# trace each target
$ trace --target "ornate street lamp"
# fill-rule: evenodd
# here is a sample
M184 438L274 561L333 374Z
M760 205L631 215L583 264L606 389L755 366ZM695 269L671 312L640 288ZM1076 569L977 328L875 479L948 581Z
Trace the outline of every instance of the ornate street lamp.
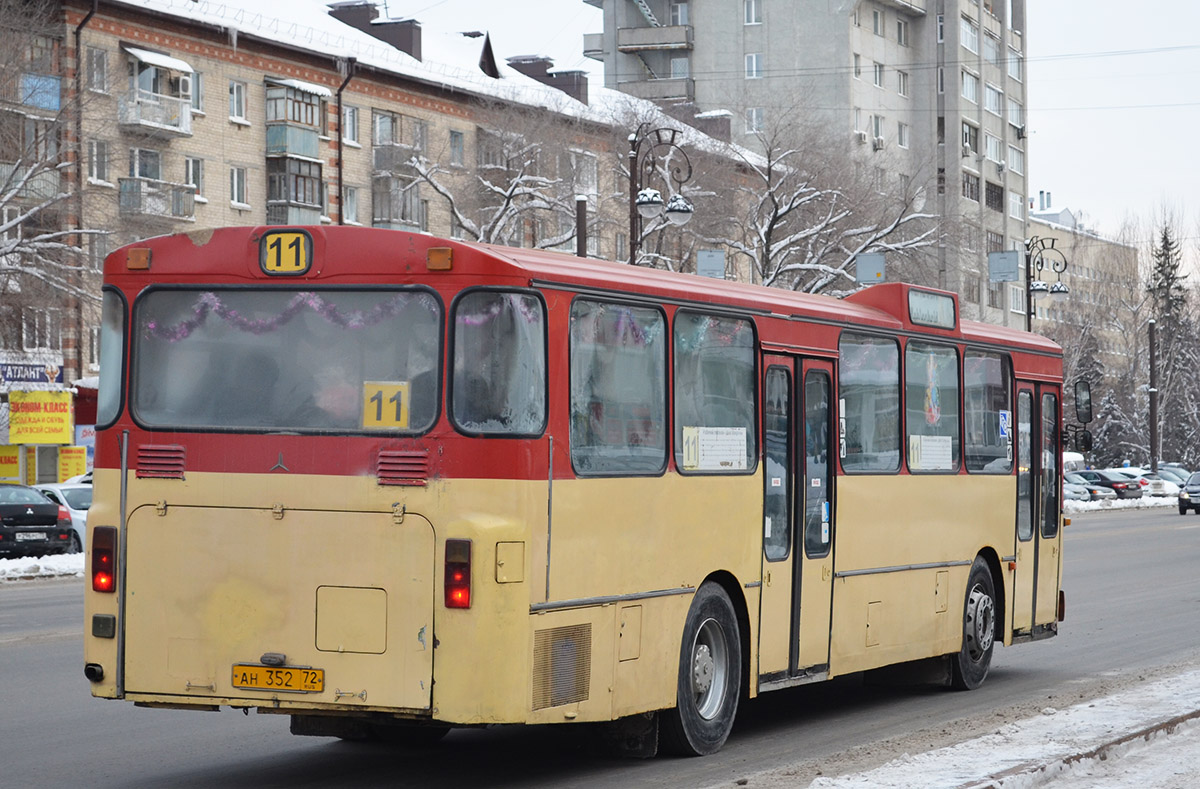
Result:
M1069 288L1060 278L1069 266L1063 253L1055 248L1055 239L1033 236L1025 242L1026 320L1026 331L1032 331L1032 320L1035 310L1035 300L1047 297L1055 301L1065 300L1069 294ZM1042 279L1041 273L1048 268L1056 274L1056 280L1050 283ZM1033 279L1033 273L1036 269L1039 278Z
M635 265L641 242L641 223L643 219L663 218L679 227L689 221L694 211L694 206L677 191L692 175L692 166L686 152L677 141L681 132L667 128L650 128L650 123L643 123L628 137L631 146L629 154L630 196L629 263ZM657 172L659 164L668 166L670 179L675 185L675 194L665 201L659 190L644 186L647 180ZM673 160L675 153L682 157L682 163Z

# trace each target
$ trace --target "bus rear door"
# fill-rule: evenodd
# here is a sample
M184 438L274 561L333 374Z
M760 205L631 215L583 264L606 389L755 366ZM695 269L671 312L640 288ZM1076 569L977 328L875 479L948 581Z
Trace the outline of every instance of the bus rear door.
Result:
M1046 626L1057 621L1061 560L1059 452L1058 446L1059 398L1057 387L1028 384L1019 384L1017 398L1017 458L1018 473L1015 547L1016 567L1014 581L1012 629L1017 637L1036 637L1047 632Z

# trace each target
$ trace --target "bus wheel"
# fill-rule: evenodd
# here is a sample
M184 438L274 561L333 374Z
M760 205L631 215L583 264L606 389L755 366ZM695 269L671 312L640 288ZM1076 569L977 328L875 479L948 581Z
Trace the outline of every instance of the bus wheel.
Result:
M987 677L994 648L996 607L993 579L986 563L981 557L976 557L969 575L964 610L963 643L960 651L952 662L952 686L957 689L969 690L979 687Z
M729 597L719 585L709 583L701 586L693 599L684 628L680 657L676 707L663 713L662 734L664 749L679 755L694 756L714 753L721 748L731 731L739 700L741 677L741 646L735 611Z

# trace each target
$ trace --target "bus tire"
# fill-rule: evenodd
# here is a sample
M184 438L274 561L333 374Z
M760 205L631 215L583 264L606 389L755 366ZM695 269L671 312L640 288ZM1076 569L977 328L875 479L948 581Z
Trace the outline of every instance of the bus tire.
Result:
M982 685L988 673L995 644L996 604L993 578L987 564L982 557L976 557L969 574L964 609L962 647L952 660L952 687L961 690L973 690Z
M665 751L684 756L696 756L714 753L723 746L732 728L741 691L741 645L735 610L726 592L716 583L705 583L699 588L690 606L683 633L678 674L676 707L662 714L662 743Z

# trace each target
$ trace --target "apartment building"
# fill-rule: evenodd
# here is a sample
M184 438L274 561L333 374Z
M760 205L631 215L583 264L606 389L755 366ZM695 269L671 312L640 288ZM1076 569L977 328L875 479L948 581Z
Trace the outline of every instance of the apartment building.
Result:
M750 0L583 0L603 10L603 31L585 37L585 54L604 62L605 86L666 105L702 113L724 110L734 113L733 141L754 149L760 133L797 105L812 124L831 130L861 166L885 171L879 183L925 185L924 210L940 216L944 233L934 285L958 292L964 317L1015 326L1024 326L1024 283L988 283L987 252L1023 248L1027 237L1028 149L1026 131L1025 0L866 0L838 2Z

